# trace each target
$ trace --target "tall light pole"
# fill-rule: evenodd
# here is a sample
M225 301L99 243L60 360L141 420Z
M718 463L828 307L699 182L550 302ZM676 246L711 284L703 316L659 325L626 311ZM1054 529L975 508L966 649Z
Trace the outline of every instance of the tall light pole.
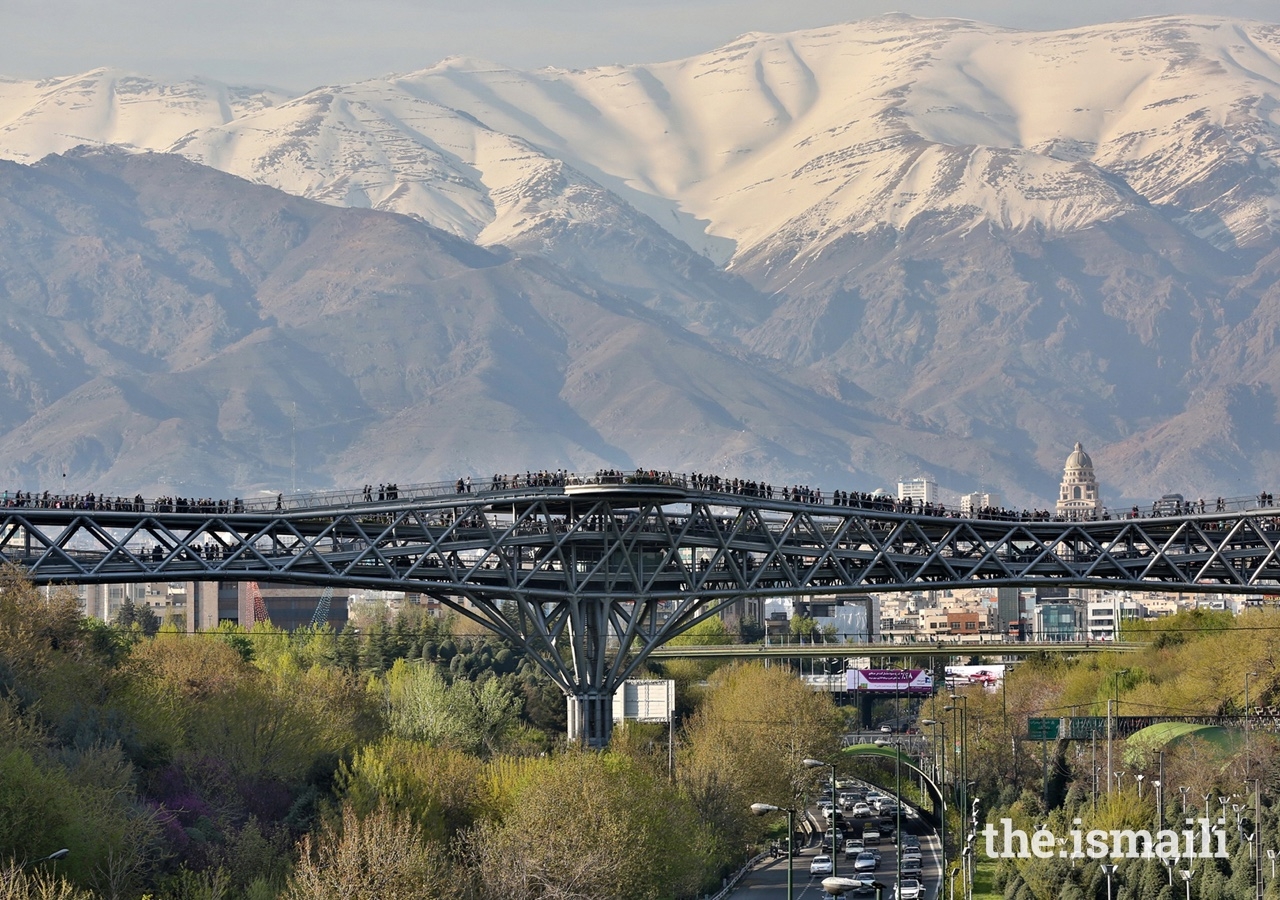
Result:
M793 851L794 829L794 812L790 809L785 810L773 805L762 803L753 803L750 808L752 813L759 816L771 812L786 812L788 830L787 837L787 889L786 894L787 900L794 900L794 858Z
M951 710L959 710L960 722L958 732L960 753L959 772L959 782L961 794L959 800L962 811L967 807L967 696L952 694L948 697L953 701L952 705L944 707L944 711Z
M1249 681L1251 677L1258 677L1258 672L1246 672L1245 678L1244 728L1246 739L1246 755L1245 780L1248 781L1251 761L1250 757L1251 743L1249 727L1250 704L1249 689Z
M1191 869L1180 869L1179 872L1186 886L1186 900L1191 900L1190 888L1190 884L1193 872Z
M804 766L811 768L827 767L830 771L830 778L831 796L833 807L833 813L830 821L829 832L832 842L831 852L832 870L831 874L833 878L838 875L837 868L837 858L839 854L835 845L835 810L837 801L835 765L813 758L806 758L801 761Z
M1109 697L1107 712L1107 775L1108 795L1112 793L1111 785L1113 769L1113 748L1115 728L1115 724L1112 706L1112 701ZM1130 673L1128 669L1121 669L1113 673L1113 693L1116 713L1118 713L1118 685L1120 676Z
M946 839L946 818L947 806L945 796L945 768L938 781L940 797L939 801L941 805L940 816L940 826L939 833L941 849L941 870L944 874L947 869L946 864L947 860ZM942 757L945 763L946 744L945 739L945 723L931 719L922 719L920 724L926 726L940 725L942 732Z
M1257 900L1261 900L1264 893L1262 879L1262 820L1260 802L1260 783L1259 779L1254 779L1254 832L1253 837L1255 844L1254 862L1255 882L1255 891Z
M1112 878L1117 866L1114 864L1104 863L1100 865L1107 881L1107 900L1112 900Z

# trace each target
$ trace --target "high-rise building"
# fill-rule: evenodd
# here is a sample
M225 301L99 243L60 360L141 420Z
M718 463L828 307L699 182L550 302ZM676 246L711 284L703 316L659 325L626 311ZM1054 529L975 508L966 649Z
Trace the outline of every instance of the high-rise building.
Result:
M961 495L960 506L962 515L970 515L974 512L986 508L998 508L1001 502L998 494L987 492L975 492Z
M937 492L937 486L935 482L924 477L919 477L905 481L899 481L898 486L898 500L911 499L916 505L925 504L932 504L935 500Z
M1019 633L1022 619L1021 598L1021 591L1015 587L1002 587L997 589L997 632L1005 637L1012 632Z
M1056 511L1059 516L1070 520L1099 518L1103 512L1098 485L1092 461L1080 442L1076 442L1074 449L1067 459L1064 468L1064 473L1060 488L1060 495L1056 505Z

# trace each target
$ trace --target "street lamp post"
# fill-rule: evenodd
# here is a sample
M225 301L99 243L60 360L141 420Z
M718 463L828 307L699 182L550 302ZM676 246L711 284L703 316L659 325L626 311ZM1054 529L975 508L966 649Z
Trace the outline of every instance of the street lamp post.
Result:
M976 852L973 848L977 837L978 829L978 815L979 799L975 798L970 802L970 829L966 839L967 846L966 853L969 864L969 872L967 878L967 900L972 900L976 877ZM966 789L970 786L977 787L977 782L967 782Z
M945 798L945 770L939 778L940 801L941 805L939 834L941 849L941 872L946 872L947 853L946 844L946 818L947 806ZM944 762L946 749L945 738L945 724L932 719L922 719L921 724L925 726L939 725L942 730L942 755Z
M787 900L794 900L794 853L793 849L794 831L794 811L790 809L785 810L773 805L762 803L753 803L750 808L754 815L763 815L770 812L786 812L788 832L787 837L787 889L786 894Z
M967 805L967 697L953 694L948 697L953 701L951 705L944 707L944 711L958 711L960 724L957 732L960 752L959 775L960 794L959 801L962 814Z
M1249 672L1245 674L1245 694L1244 717L1244 726L1246 741L1245 776L1245 780L1249 781L1251 742L1249 728L1250 700L1249 695L1249 678L1258 676L1258 672Z
M1186 900L1191 900L1190 887L1191 878L1193 873L1191 869L1180 869L1179 872L1186 886Z
M1182 813L1185 817L1187 810L1187 799L1190 788L1189 786L1179 786L1178 790L1180 791L1182 799Z
M1107 900L1112 900L1112 878L1117 866L1114 864L1104 863L1100 865L1107 881Z
M1113 771L1113 749L1115 733L1115 719L1118 714L1118 690L1119 678L1123 675L1128 674L1129 669L1121 669L1113 673L1113 681L1114 713L1111 699L1108 700L1107 731L1107 750L1108 794L1111 794L1111 776Z
M39 863L49 861L56 861L65 858L70 852L68 848L63 848L49 854L46 856L24 862L21 867L24 868L29 866L33 866Z
M838 853L835 844L835 805L837 801L835 765L813 758L806 758L801 761L804 766L811 768L827 767L830 771L830 777L831 799L833 806L829 829L832 845L831 849L832 877L837 877L837 861Z

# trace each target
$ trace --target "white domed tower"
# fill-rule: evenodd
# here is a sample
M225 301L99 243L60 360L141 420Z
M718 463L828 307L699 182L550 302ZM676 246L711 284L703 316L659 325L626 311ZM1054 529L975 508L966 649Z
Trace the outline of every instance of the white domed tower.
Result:
M1103 508L1092 461L1080 442L1076 442L1073 452L1067 457L1056 510L1058 515L1070 520L1099 518Z

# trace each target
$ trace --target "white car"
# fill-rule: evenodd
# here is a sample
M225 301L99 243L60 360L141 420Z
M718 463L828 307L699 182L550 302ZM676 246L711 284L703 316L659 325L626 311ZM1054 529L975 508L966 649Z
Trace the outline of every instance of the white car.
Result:
M818 855L813 858L810 865L810 878L822 876L830 876L833 871L833 863L831 857L827 855Z
M918 900L922 895L922 886L920 881L914 878L903 878L900 883L900 888L896 893L896 900Z
M871 814L871 808L866 802L859 802L854 804L851 811L851 815L856 818L869 817Z

